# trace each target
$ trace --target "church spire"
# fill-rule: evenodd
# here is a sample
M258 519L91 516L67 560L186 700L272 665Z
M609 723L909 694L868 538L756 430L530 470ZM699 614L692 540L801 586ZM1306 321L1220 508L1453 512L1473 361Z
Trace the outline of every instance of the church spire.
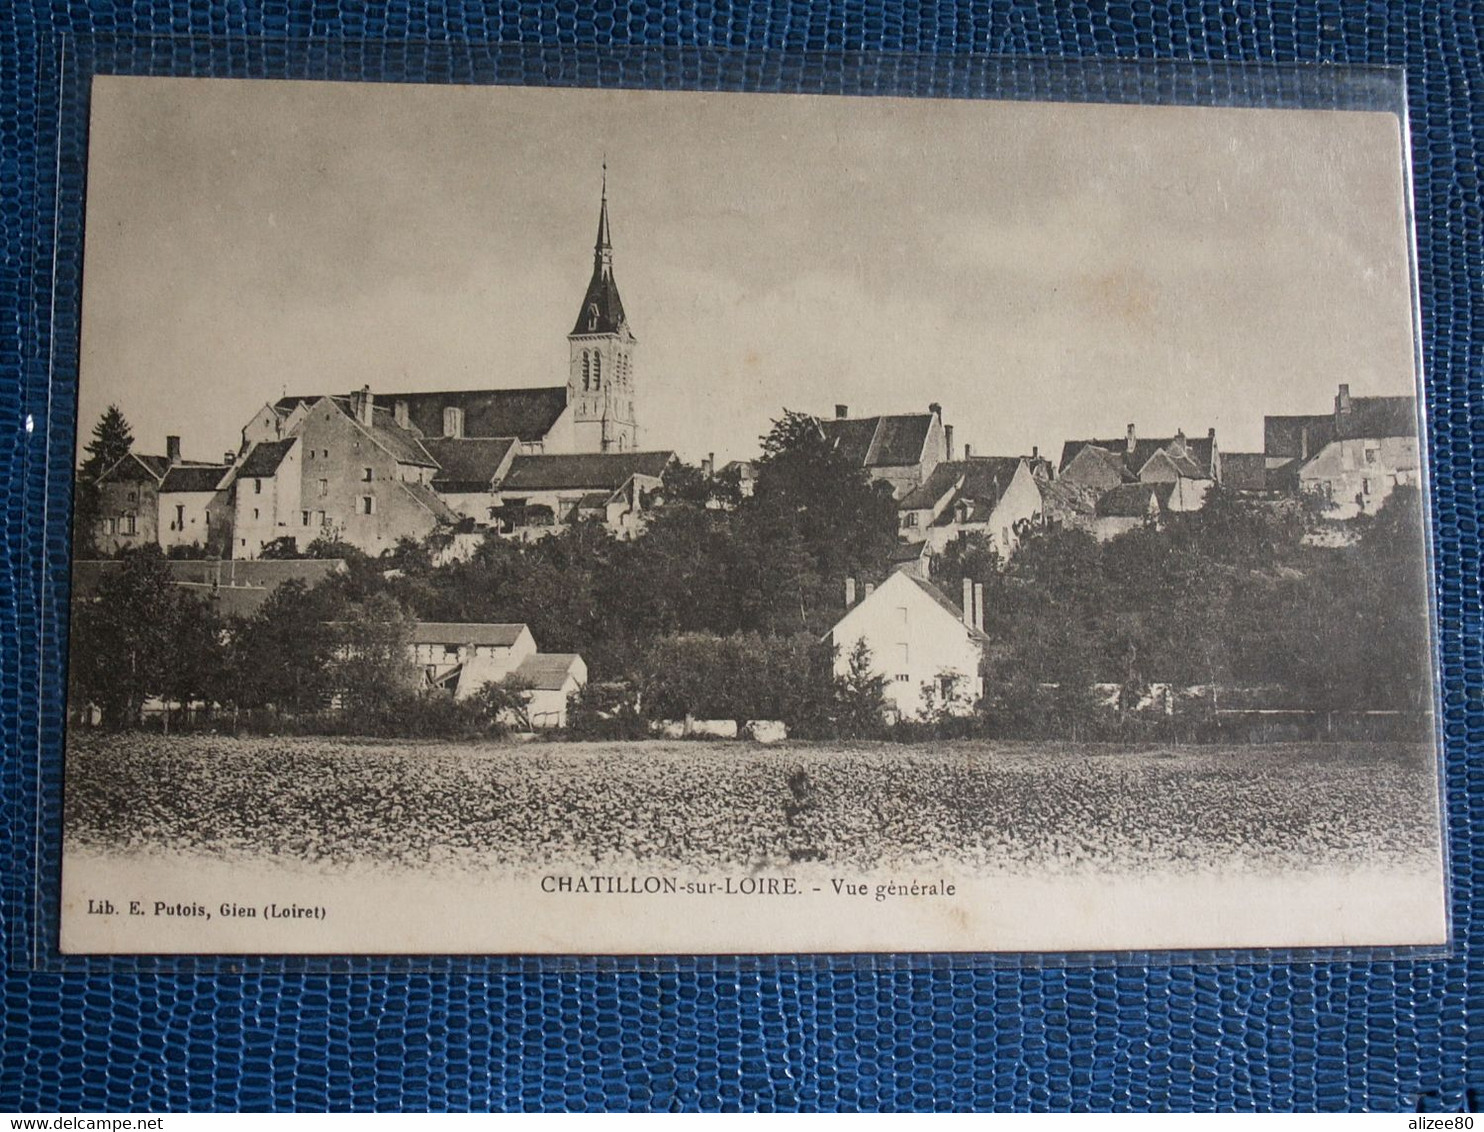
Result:
M619 333L626 328L626 320L613 275L612 264L612 252L606 192L606 159L603 166L598 227L594 250L594 263L593 272L572 335Z

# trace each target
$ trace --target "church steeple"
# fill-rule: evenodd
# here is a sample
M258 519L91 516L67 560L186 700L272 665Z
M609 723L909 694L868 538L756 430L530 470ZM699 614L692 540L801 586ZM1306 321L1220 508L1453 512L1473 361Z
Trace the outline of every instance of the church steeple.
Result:
M593 272L572 334L605 334L621 332L626 326L626 319L613 275L611 244L606 193L606 162L604 166L599 221L594 250Z
M570 356L568 402L572 409L574 450L603 452L632 450L637 446L632 361L635 339L627 322L613 275L612 252L606 191L606 164L605 160L592 274L573 331L568 335Z

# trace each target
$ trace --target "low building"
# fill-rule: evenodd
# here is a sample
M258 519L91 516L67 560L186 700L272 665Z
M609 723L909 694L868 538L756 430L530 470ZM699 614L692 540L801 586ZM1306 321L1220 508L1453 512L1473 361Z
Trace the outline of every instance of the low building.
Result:
M258 612L277 588L289 581L297 581L310 588L346 570L345 562L337 559L259 560L213 559L171 559L164 562L176 585L208 602L219 616L251 617ZM83 560L72 563L72 600L77 603L95 599L100 586L109 575L124 568L125 563L117 560Z
M463 699L475 693L484 683L504 681L527 658L536 654L535 640L527 626L519 623L453 623L415 622L412 628L409 644L416 664L422 669L425 687L445 690L458 699Z
M941 553L951 542L964 535L982 535L1004 559L1011 556L1027 533L1041 525L1043 498L1028 460L1021 457L970 456L964 459L939 463L926 481L898 500L898 537L909 542L925 541L934 553Z
M824 436L846 459L862 468L873 478L891 484L894 497L899 499L926 481L938 465L949 457L951 440L942 422L941 406L935 403L924 413L850 418L848 405L837 405L834 419L819 420L820 428Z
M483 521L490 522L500 534L529 540L546 536L565 526L587 520L597 520L620 537L632 537L643 529L649 509L649 499L662 490L664 472L676 458L674 451L596 453L571 455L516 456L493 492Z
M515 671L515 678L529 686L528 717L534 729L563 728L567 726L570 698L587 684L587 666L579 654L537 653L525 658Z
M884 693L889 713L899 719L914 719L939 711L969 714L983 695L982 662L989 639L983 631L982 587L976 592L966 581L964 608L959 607L930 582L907 570L898 570L853 603L824 639L835 649L834 670L837 676L848 676L852 653L861 641L869 649L874 672L886 678ZM855 586L847 587L847 600L854 596Z
M532 726L540 729L566 727L568 698L587 683L587 667L580 654L540 653L529 627L521 623L452 623L414 622L409 643L414 662L422 669L424 688L441 690L460 700L476 694L484 684L514 679L529 687L527 714Z
M1340 383L1331 414L1307 416L1267 416L1264 421L1264 453L1268 483L1320 501L1327 519L1346 520L1375 513L1397 485L1420 485L1421 461L1416 398L1412 396L1374 396L1352 397L1349 385Z

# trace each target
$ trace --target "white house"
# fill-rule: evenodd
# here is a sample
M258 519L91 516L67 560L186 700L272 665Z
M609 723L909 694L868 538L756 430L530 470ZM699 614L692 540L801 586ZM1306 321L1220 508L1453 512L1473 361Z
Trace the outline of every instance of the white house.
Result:
M569 698L587 683L587 666L579 654L537 653L525 658L515 671L516 677L529 685L528 716L533 727L538 729L566 727Z
M457 700L474 694L485 682L503 680L527 659L538 652L534 638L526 624L416 622L412 629L410 641L414 661L422 668L426 685L451 692Z
M540 729L566 726L568 697L587 683L587 665L579 654L540 653L528 626L520 623L450 623L416 622L412 628L410 645L414 660L423 670L425 687L445 690L456 699L467 698L488 682L499 682L513 676L530 686L528 712L531 724Z
M943 708L954 714L968 714L983 694L981 664L988 639L982 629L982 585L976 589L964 581L965 609L958 608L938 587L908 571L897 571L851 606L824 639L835 648L834 671L840 677L848 674L852 652L862 640L870 650L874 672L886 678L885 695L889 710L899 718L915 718ZM854 585L847 587L847 598L853 596Z

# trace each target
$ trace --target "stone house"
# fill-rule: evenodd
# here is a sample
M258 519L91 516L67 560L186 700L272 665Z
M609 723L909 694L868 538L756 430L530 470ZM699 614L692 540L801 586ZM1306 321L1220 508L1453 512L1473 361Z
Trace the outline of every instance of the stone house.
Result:
M1022 457L972 456L940 463L923 483L898 500L898 537L909 542L927 542L933 553L939 553L960 536L974 534L983 535L1003 558L1010 558L1028 532L1040 525L1043 509L1041 492L1028 460Z
M1063 448L1057 480L1089 488L1099 494L1125 483L1166 483L1174 485L1167 510L1199 511L1211 486L1221 483L1221 457L1213 428L1202 438L1187 438L1182 429L1170 438L1138 438L1134 424L1129 424L1124 437L1116 440L1100 439L1067 441Z
M103 471L97 481L99 507L95 541L101 553L110 555L159 541L159 507L158 488L169 468L167 457L139 454L131 452Z
M492 493L483 520L492 523L498 533L525 539L539 538L579 521L596 519L621 537L631 537L643 529L650 497L662 490L664 473L677 456L671 451L516 456Z
M218 554L231 536L230 519L217 504L219 489L232 471L232 464L211 464L172 465L162 478L157 491L158 505L157 531L159 545L167 551L175 547L198 547Z
M1420 485L1421 457L1416 396L1351 396L1349 384L1339 384L1331 414L1307 416L1269 416L1264 418L1264 451L1268 482L1322 501L1326 517L1343 521L1376 512L1397 485Z
M848 675L851 653L862 640L870 651L874 671L887 679L884 692L890 714L900 719L913 719L940 709L956 714L968 714L983 695L982 662L989 639L983 631L982 585L977 590L965 580L963 608L955 605L939 588L910 571L898 570L854 602L854 585L847 585L847 611L823 639L835 648L834 669L837 676Z

